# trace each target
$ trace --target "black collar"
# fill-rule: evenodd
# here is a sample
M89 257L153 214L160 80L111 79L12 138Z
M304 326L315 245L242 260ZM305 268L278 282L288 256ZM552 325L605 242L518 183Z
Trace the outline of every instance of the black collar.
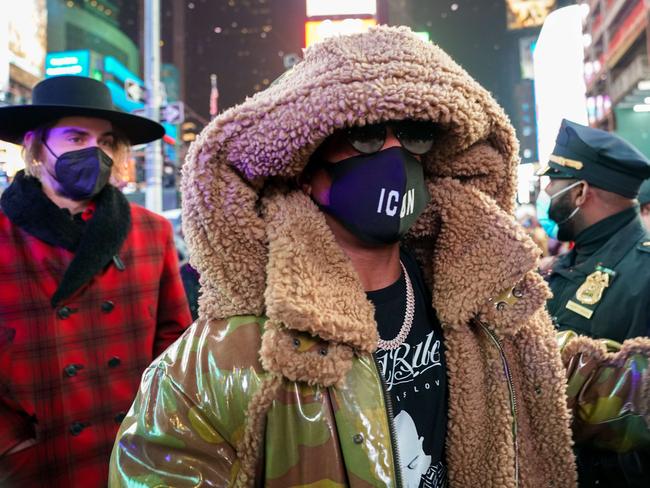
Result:
M622 227L617 227L618 230L600 247L594 252L587 256L582 261L576 261L575 249L561 257L553 269L553 273L557 273L570 281L577 283L581 283L587 275L593 272L598 265L614 270L618 264L633 247L647 234L646 230L637 213L636 217L629 221Z
M37 179L26 175L21 171L16 174L14 181L3 193L0 199L0 206L11 222L35 237L51 245L63 248L76 253L51 300L52 307L72 295L86 284L116 256L130 229L131 223L130 206L123 194L115 187L108 185L94 198L96 208L92 217L83 225L79 225L66 210L59 208L43 193L40 183Z
M580 263L584 261L605 245L613 236L632 221L639 218L639 210L638 206L633 206L606 218L594 224L580 232L575 240L575 248L576 262Z

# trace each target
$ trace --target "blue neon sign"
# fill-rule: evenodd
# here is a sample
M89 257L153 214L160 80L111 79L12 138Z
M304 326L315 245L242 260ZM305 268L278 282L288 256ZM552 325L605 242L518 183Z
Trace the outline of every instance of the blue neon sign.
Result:
M111 56L106 56L104 59L104 72L112 75L117 79L122 82L126 81L127 79L131 79L138 82L144 89L144 81L131 71L119 61L115 58Z
M111 76L105 76L105 83L111 92L114 104L121 109L128 112L132 112L133 110L142 109L145 105L141 102L136 102L128 98L125 92L124 82L127 80L132 80L139 84L144 89L144 81L131 71L115 58L107 55L104 59L104 73Z
M46 78L63 75L67 75L90 76L90 50L75 50L73 51L53 52L46 54L45 67Z

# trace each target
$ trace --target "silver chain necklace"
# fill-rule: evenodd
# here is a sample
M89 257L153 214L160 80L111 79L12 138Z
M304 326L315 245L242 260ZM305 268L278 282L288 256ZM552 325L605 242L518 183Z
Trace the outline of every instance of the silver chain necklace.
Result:
M403 323L398 334L394 339L386 341L380 338L378 340L378 348L384 350L393 350L399 347L404 342L408 335L412 326L415 308L415 302L413 289L411 281L407 271L400 259L400 264L405 276L406 288L406 308Z

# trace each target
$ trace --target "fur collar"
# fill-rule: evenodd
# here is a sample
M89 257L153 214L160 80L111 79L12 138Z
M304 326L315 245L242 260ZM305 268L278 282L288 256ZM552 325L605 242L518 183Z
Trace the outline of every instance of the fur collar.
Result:
M504 113L490 95L434 44L422 42L405 28L380 27L363 34L333 37L306 50L305 59L269 88L215 118L190 147L183 169L183 225L191 262L202 277L201 317L224 318L234 315L267 314L277 323L372 351L375 334L370 305L363 294L352 266L336 245L322 215L309 200L291 190L271 194L277 185L293 186L318 144L338 129L386 120L430 120L439 124L442 132L433 150L422 158L425 178L433 194L432 202L405 238L405 245L413 250L432 289L433 303L446 327L459 327L476 318L505 333L517 330L531 313L542 307L549 290L534 273L538 251L513 220L519 147L513 129Z
M113 186L107 185L95 198L96 208L92 218L86 222L85 229L78 228L65 213L45 196L37 179L26 176L20 171L11 186L3 193L0 202L3 210L12 223L37 238L51 245L73 251L74 257L65 273L61 282L51 299L51 305L54 307L63 300L71 296L86 284L116 256L126 237L131 225L130 206L123 194Z
M482 318L501 336L513 334L542 306L548 295L544 282L533 278L539 251L518 225L489 197L472 187L446 177L431 184L432 202L427 210L439 216L438 236L428 236L430 254L414 249L432 285L432 304L446 328L464 327L475 317ZM358 350L372 352L376 348L377 334L373 307L367 299L350 261L336 243L322 214L308 197L298 190L288 194L276 194L265 199L264 211L269 249L265 298L266 313L270 319L287 327L339 343L347 344ZM519 285L525 294L503 313L492 313L492 302L501 292Z
M63 248L72 252L76 250L83 231L84 225L75 221L68 210L59 208L43 193L39 179L25 175L24 171L18 171L13 182L2 195L1 200L2 209L12 222L30 234L51 245Z
M432 293L434 306L442 323L447 327L459 328L466 325L474 318L488 321L488 326L502 336L514 333L539 309L543 307L549 295L548 288L536 271L541 251L526 234L522 227L491 198L477 189L473 183L465 183L452 178L436 179L429 184L433 213L439 216L440 223L439 232L431 259ZM515 298L499 307L499 313L495 313L498 297L513 288L517 289Z
M322 214L308 196L299 190L287 195L276 194L265 200L265 212L269 242L269 251L267 271L267 285L265 293L266 314L272 320L294 330L303 331L327 340L346 344L366 352L373 352L378 341L373 307L369 302L351 263L335 240Z

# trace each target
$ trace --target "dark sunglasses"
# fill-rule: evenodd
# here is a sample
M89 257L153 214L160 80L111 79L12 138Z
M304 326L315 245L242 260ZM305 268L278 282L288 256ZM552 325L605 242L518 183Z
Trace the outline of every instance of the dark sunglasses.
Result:
M372 154L378 152L384 145L387 135L387 127L391 128L394 134L403 147L409 152L416 155L423 155L432 149L435 140L440 131L439 125L429 121L403 120L399 121L373 124L345 129L344 134L347 140L356 151L365 154Z

